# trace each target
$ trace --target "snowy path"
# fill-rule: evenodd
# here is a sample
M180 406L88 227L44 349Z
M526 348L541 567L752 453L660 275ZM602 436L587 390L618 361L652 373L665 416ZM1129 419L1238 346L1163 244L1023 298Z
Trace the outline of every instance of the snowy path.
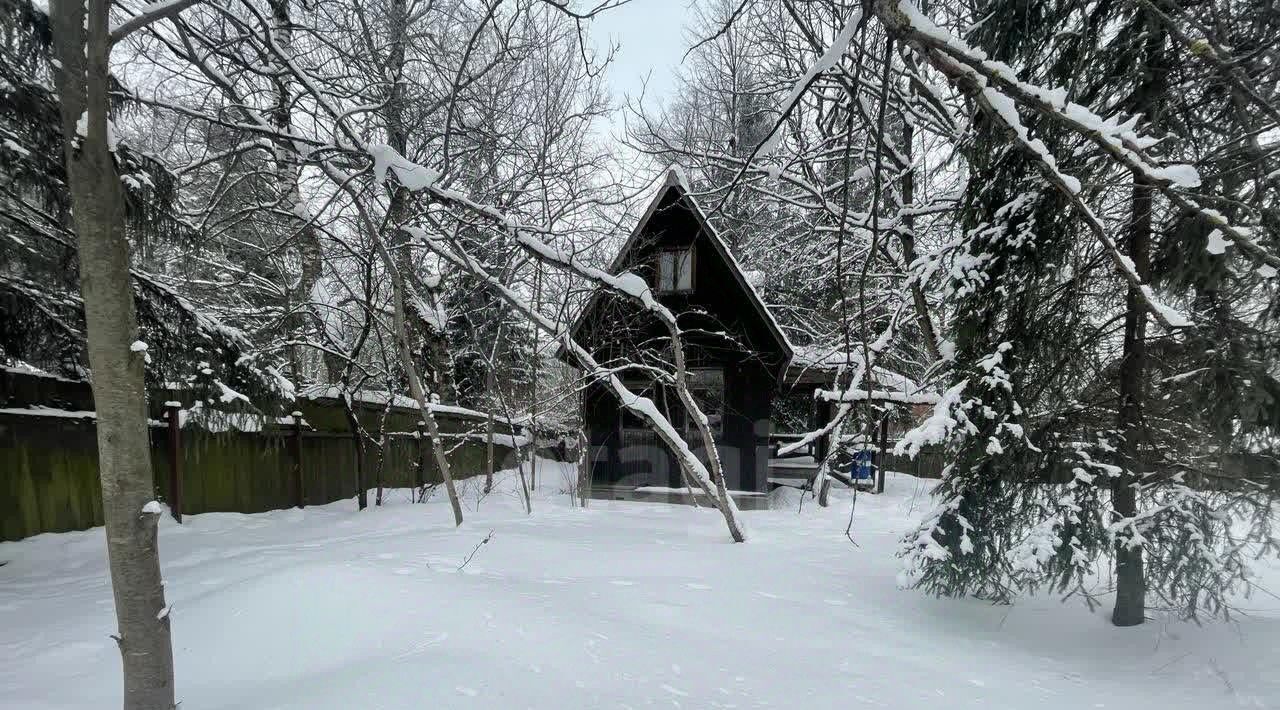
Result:
M1149 624L1141 629L1117 630L1078 603L1036 598L1008 608L970 600L938 600L895 588L895 540L927 501L914 478L895 477L886 496L859 498L856 549L842 536L848 507L746 513L751 542L733 546L715 512L655 504L593 502L589 510L570 509L563 495L538 500L529 519L507 495L490 496L457 532L441 500L415 507L396 491L385 508L359 514L351 503L257 515L207 514L162 527L163 562L173 617L181 710L296 708L309 710L403 708L974 708L1055 710L1059 708L1280 708L1280 601L1261 595L1245 603L1255 613L1238 625ZM26 710L115 707L120 693L111 601L100 529L0 544L0 632L0 705ZM494 536L461 572L456 568L492 527Z

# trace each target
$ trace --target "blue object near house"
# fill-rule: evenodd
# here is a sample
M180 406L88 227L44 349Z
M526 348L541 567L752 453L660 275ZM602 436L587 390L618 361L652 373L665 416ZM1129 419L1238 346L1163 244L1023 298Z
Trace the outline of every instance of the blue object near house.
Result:
M870 450L860 450L855 455L851 468L850 474L853 480L862 480L869 481L874 480L874 452Z

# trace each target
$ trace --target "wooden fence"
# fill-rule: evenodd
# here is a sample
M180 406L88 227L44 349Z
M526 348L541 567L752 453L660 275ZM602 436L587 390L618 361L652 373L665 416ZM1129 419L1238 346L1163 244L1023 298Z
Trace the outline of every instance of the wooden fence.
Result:
M941 477L942 472L946 464L944 451L936 447L925 447L914 457L889 453L883 454L877 464L887 471L911 474L919 478L937 479Z
M187 409L167 408L157 395L151 411L152 466L159 500L178 504L184 514L220 511L250 513L295 506L325 504L357 495L356 450L341 404L332 398L301 398L291 405L302 416L263 421L241 416L235 421L250 432L228 426L225 418L202 422ZM0 370L0 540L14 540L41 533L84 529L103 524L92 394L85 383ZM441 481L428 438L419 434L417 409L394 406L383 416L384 406L373 401L356 403L357 416L374 436L384 425L387 440L380 467L377 446L366 446L364 469L368 486L405 487ZM455 477L466 478L487 470L486 416L460 408L442 407L436 413ZM514 457L512 432L499 421L495 458L500 468ZM170 427L171 412L180 411L178 427Z

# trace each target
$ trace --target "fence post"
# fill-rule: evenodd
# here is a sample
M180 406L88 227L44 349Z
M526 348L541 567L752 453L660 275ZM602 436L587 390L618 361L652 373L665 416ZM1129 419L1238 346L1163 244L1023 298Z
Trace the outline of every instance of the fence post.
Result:
M880 423L879 440L876 453L877 461L874 486L874 493L880 494L884 492L885 478L884 463L888 461L887 450L889 419L889 412L886 411Z
M591 486L592 462L590 458L590 442L584 432L578 432L579 442L578 478L577 485L580 506L586 508L591 494Z
M183 482L181 468L181 445L180 416L181 404L176 401L167 401L166 407L168 423L169 483L169 505L171 513L176 522L182 523L182 504Z
M299 410L292 412L293 428L291 439L293 466L293 482L295 507L305 508L305 498L303 484L302 448L301 442L302 436L302 428L301 424L302 414Z
M826 426L832 420L832 408L831 403L823 399L819 399L816 403L816 423L815 429L820 429ZM815 461L820 464L827 456L829 452L829 436L821 436L816 439Z

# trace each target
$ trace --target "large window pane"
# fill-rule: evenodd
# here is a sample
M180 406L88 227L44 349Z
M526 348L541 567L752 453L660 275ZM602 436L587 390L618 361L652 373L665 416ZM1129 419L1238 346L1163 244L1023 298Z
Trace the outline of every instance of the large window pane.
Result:
M676 259L676 268L675 289L683 291L692 290L692 254L690 249L675 253Z
M674 269L675 252L669 251L664 251L660 253L660 258L658 274L658 289L661 291L669 291L674 290Z
M691 248L681 250L664 250L659 253L657 280L657 290L661 292L686 291L691 291L693 287L692 263L693 259Z

